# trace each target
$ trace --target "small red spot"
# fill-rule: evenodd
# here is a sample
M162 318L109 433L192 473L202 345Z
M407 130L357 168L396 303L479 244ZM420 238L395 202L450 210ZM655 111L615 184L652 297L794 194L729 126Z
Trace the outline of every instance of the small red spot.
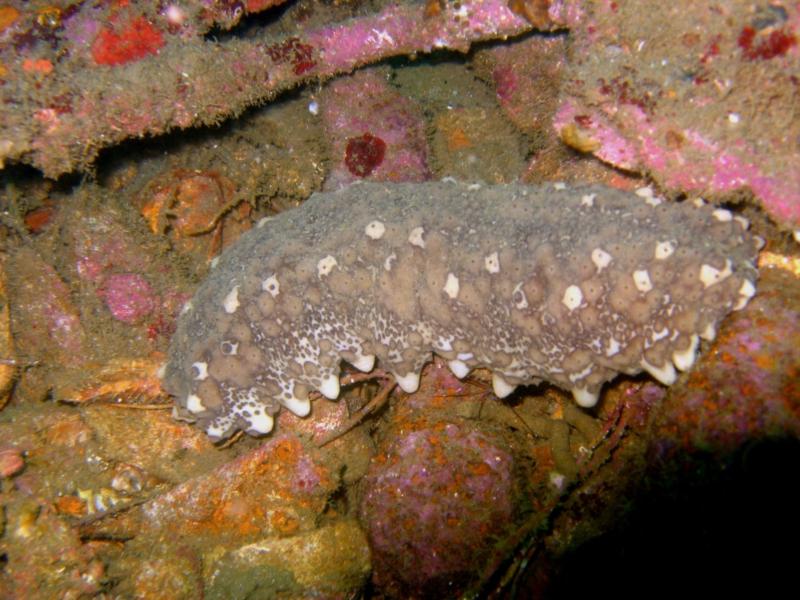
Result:
M44 206L32 210L26 213L24 217L24 222L27 228L31 233L36 234L40 233L51 221L54 214L54 210L52 206Z
M71 103L72 99L71 94L67 93L63 93L56 96L52 99L50 108L51 108L58 114L69 114L73 112Z
M575 122L582 127L586 128L590 127L593 123L591 116L582 114L574 117Z
M693 32L687 32L682 35L681 38L683 45L690 48L695 46L700 40L700 34Z
M313 57L313 48L311 45L302 43L298 37L292 37L278 44L274 44L266 48L266 51L275 64L281 64L287 62L291 62L293 69L294 75L301 75L313 68L317 64Z
M53 63L47 59L34 59L28 58L23 61L23 70L30 73L37 73L43 75L49 75L54 69Z
M270 7L278 3L274 0L246 0L246 8L248 13L255 13Z
M642 95L635 95L632 87L628 81L620 77L616 77L609 82L607 82L602 78L597 81L600 85L599 90L603 95L615 94L619 102L623 104L628 104L637 106L647 113L654 108L655 102L647 91Z
M383 140L368 133L366 133L361 136L348 139L345 155L345 163L349 171L354 175L361 177L365 177L371 174L383 161L385 154L386 144Z
M710 41L705 49L704 53L700 58L700 62L704 64L710 61L715 56L719 55L720 51L720 47L719 43L721 40L721 35L715 35Z
M92 44L92 56L97 64L114 66L139 60L150 54L155 54L165 43L161 31L143 17L138 17L125 26L115 31L106 28L101 30Z
M156 319L147 326L147 336L150 341L153 341L161 336L169 338L174 334L176 327L175 322L171 320L167 321L160 314Z
M292 64L294 65L293 72L297 75L301 75L312 69L316 64L316 62L312 60L300 60Z
M746 26L742 30L738 38L737 43L742 50L745 58L752 61L759 59L766 60L785 55L789 49L796 45L797 41L796 37L791 33L787 33L785 28L771 31L766 37L762 37L756 44L757 32L752 26Z
M754 28L750 26L745 26L742 30L737 41L738 45L746 52L750 51L752 47L752 43L755 37L756 32Z

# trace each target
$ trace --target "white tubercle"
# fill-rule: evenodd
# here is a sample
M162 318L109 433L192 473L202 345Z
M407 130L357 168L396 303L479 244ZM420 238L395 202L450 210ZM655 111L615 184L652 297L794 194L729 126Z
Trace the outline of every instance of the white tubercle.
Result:
M356 358L352 363L355 368L362 372L370 372L374 367L375 361L376 359L374 355L361 355Z
M471 369L462 361L457 359L453 359L448 362L448 365L450 369L457 378L462 379L468 375Z
M274 421L273 417L263 412L262 414L250 416L248 420L250 426L247 430L253 431L259 434L265 434L270 432L273 428Z
M517 386L511 384L504 379L501 375L494 373L492 377L492 381L493 391L496 396L501 399L506 397L513 393Z
M621 344L615 338L611 337L606 348L605 353L608 358L615 355L619 352L621 348Z
M484 264L485 268L490 274L494 274L500 272L500 266L498 252L494 252L484 258Z
M605 268L610 264L612 260L612 256L607 252L601 248L595 248L591 254L591 259L597 268L598 272Z
M335 375L332 374L322 380L319 391L325 397L329 399L334 400L338 398L340 390L339 378Z
M460 287L459 284L459 279L452 273L448 273L447 279L443 290L451 299L455 299L458 296Z
M646 203L654 207L660 205L663 201L661 198L656 196L652 188L648 187L642 187L635 191L636 195L637 195L644 199Z
M311 412L311 403L309 399L302 399L293 397L289 400L282 398L280 401L286 408L299 417L305 417Z
M280 292L280 285L276 276L272 274L271 276L262 281L262 285L261 286L262 290L267 292L273 297L277 297Z
M409 243L413 245L421 248L425 248L424 233L424 227L415 227L410 233L408 239Z
M754 284L749 280L745 279L742 284L739 290L739 299L733 307L735 311L743 309L755 294L756 290Z
M707 264L702 264L699 277L705 288L709 287L724 280L732 274L732 264L730 259L726 259L725 267L721 270Z
M713 341L716 337L716 333L717 335L715 324L712 322L707 325L703 331L699 334L701 338L708 341Z
M194 375L194 379L198 381L204 381L208 376L208 366L206 362L192 362L192 367Z
M570 285L566 289L561 302L571 311L579 307L583 300L582 290L576 285Z
M395 374L395 378L398 385L403 391L409 394L415 393L418 390L420 382L420 374L418 373L411 372L403 376Z
M578 405L585 408L590 408L595 406L599 399L599 393L590 391L590 390L583 388L576 388L578 387L572 389L573 397Z
M196 414L202 412L207 409L203 404L201 398L195 394L191 394L187 396L186 405L186 409L191 412Z
M633 272L633 277L634 283L637 289L642 293L646 293L652 290L653 286L649 276L649 272L646 270L638 270Z
M718 208L720 209L716 209L712 212L712 216L717 220L721 222L730 222L733 217L732 213L726 209Z
M685 371L692 367L696 359L698 346L699 346L699 335L693 334L690 339L690 344L688 348L682 351L675 351L673 354L672 359L676 367L681 371Z
M365 228L365 234L372 239L375 240L381 239L386 230L385 225L380 221L375 220L369 223Z
M328 275L332 271L334 267L338 265L336 258L331 255L328 255L320 260L317 265L318 278L321 278Z
M239 286L234 286L230 292L228 293L223 301L223 307L226 313L233 314L238 308L240 304L238 297L238 290Z
M441 336L433 342L434 348L439 351L448 352L452 351L452 343L450 339Z
M654 255L657 260L664 260L670 257L675 251L675 244L669 240L661 241L656 244Z
M658 367L649 363L647 360L643 359L640 363L643 368L652 376L664 385L671 385L677 380L677 374L673 365L668 359L662 367Z
M205 430L207 435L212 438L221 438L225 432L224 428L219 426L209 425Z

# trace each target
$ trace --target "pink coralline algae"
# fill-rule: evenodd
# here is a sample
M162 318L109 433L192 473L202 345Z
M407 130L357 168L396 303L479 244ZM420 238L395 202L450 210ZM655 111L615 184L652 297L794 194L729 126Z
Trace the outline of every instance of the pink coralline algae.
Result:
M582 128L585 138L598 146L594 154L606 162L627 170L648 170L659 175L665 186L676 189L700 191L705 190L715 193L733 192L746 186L752 190L769 212L781 222L794 227L800 226L800 170L790 170L780 173L768 173L758 162L758 154L750 147L753 152L744 152L738 148L726 149L724 145L696 130L673 131L673 137L660 132L669 130L672 125L669 120L648 118L639 107L630 107L622 110L628 117L627 122L638 130L641 137L631 137L627 131L619 129L605 116L594 112L582 105L565 102L556 116L555 125L562 135L572 127ZM680 147L670 147L670 139L679 139ZM587 114L592 115L587 120L580 117Z
M135 324L139 322L145 317L152 313L157 304L157 300L151 286L141 275L132 273L110 275L104 282L99 291L104 298L106 305L115 319L128 324Z
M504 534L512 521L513 508L512 457L499 439L467 422L442 422L392 437L387 447L373 459L373 464L365 480L361 512L373 553L374 576L378 583L402 595L421 596L444 593L449 597L470 579L464 575L480 569L491 550L493 541Z
M782 228L797 229L800 225L800 153L796 141L800 135L800 123L794 116L799 55L795 32L800 26L800 6L792 4L755 10L749 2L737 1L726 4L725 19L703 4L686 0L676 3L593 3L591 14L573 26L572 60L567 70L561 102L552 125L565 142L616 167L649 175L665 188L720 196L747 189ZM660 23L656 39L641 32L641 13L648 11L650 23ZM682 19L673 18L676 11L684 13Z
M387 84L378 71L362 71L352 76L341 78L331 83L320 96L321 116L328 135L331 155L337 158L331 168L326 184L327 189L334 189L362 177L380 181L424 181L429 177L427 141L425 135L425 124L420 107L415 102Z

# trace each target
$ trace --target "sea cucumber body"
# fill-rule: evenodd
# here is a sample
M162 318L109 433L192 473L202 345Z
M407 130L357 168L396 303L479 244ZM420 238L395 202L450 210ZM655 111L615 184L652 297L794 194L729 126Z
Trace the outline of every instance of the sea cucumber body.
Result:
M635 374L644 369L667 385L694 362L700 337L713 338L719 321L732 310L743 307L755 291L757 240L748 233L745 221L715 207L672 203L600 186L484 186L439 182L420 184L358 184L336 192L315 194L305 204L258 225L227 250L180 316L164 375L164 388L176 397L176 416L198 422L213 439L222 439L241 429L256 435L268 432L281 405L302 416L310 412L309 391L318 390L331 399L338 395L341 359L369 372L377 359L407 393L417 390L421 369L434 352L443 357L459 378L478 366L493 371L495 393L504 397L518 385L545 381L571 391L581 405L596 403L601 386L619 373Z

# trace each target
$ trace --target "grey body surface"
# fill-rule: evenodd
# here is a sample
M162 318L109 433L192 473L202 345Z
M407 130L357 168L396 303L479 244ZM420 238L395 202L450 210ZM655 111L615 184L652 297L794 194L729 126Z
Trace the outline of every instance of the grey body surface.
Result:
M338 397L341 360L369 372L378 360L407 393L417 390L421 369L434 353L444 358L456 376L464 378L474 367L492 370L495 394L505 397L519 385L546 382L571 391L580 406L596 404L602 385L620 373L635 374L645 370L666 385L694 363L700 339L714 339L719 322L730 312L743 307L755 292L758 238L749 234L746 220L725 210L698 202L675 203L597 185L483 186L444 181L418 184L360 183L335 192L313 194L302 206L261 222L226 250L179 317L162 385L176 400L176 417L198 422L213 439L223 439L240 429L257 436L269 432L281 405L302 416L309 414L312 389L331 399Z

